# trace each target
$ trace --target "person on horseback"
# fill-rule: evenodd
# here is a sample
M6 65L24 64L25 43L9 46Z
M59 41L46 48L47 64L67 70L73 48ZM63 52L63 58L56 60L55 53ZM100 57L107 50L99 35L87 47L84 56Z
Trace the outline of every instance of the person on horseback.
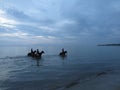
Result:
M62 48L62 54L64 52L64 48Z
M31 54L33 54L34 53L32 47L31 50Z
M40 53L38 48L37 50L37 54L39 54Z
M66 56L67 51L64 51L64 48L62 48L62 52L59 53L60 56Z

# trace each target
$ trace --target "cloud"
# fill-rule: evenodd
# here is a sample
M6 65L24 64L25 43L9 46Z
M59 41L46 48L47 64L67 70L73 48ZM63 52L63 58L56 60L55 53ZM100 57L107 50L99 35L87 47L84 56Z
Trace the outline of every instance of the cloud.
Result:
M28 34L26 33L20 32L17 32L13 33L0 33L0 37L17 37L22 38L26 36L28 36Z
M119 31L120 20L119 15L120 17L120 11L119 7L120 1L116 0L87 0L56 0L58 1L52 0L35 0L17 1L13 0L9 1L10 0L4 1L5 0L1 1L5 3L3 3L4 8L3 9L0 5L0 28L1 36L12 37L16 37L20 39L20 40L24 42L28 42L32 39L34 43L43 43L41 42L47 43L64 42L71 42L81 43L88 42L94 43L110 41L118 41L120 32ZM25 37L23 41L23 38L20 37Z
M8 27L9 28L14 28L17 23L16 21L6 18L2 17L0 17L0 26Z
M10 28L15 28L15 25L19 23L18 22L12 19L11 19L8 17L7 16L6 12L1 9L0 10L0 25L1 27Z

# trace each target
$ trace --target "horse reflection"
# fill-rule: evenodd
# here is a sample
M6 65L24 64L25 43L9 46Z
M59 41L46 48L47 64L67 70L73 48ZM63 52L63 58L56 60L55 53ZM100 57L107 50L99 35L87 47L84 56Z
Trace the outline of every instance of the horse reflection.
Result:
M41 66L41 63L40 65L42 58L43 57L38 57L40 58L33 58L34 62L35 60L36 66Z
M41 57L40 59L36 59L36 66L40 66L40 61Z

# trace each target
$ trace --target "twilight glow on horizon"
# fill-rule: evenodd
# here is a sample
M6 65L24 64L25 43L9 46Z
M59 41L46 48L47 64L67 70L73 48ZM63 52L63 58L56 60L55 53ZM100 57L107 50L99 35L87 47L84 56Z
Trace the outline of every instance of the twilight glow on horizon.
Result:
M118 0L0 0L0 45L23 45L50 44L61 44L59 43L66 44L73 44L71 43L78 44L88 44L109 43L120 43L120 1Z

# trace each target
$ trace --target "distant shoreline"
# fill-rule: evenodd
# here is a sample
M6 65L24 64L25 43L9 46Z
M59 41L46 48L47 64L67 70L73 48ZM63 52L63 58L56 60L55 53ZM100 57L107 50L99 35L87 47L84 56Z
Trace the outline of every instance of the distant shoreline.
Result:
M120 44L99 44L96 46L120 46Z

